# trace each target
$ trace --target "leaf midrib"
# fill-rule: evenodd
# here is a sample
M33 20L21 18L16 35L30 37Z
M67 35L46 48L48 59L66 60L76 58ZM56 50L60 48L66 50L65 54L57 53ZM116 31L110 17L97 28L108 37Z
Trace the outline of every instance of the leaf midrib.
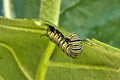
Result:
M36 29L24 28L21 27L17 28L19 27L6 26L0 25L0 28L3 28L11 30L21 31L28 32L41 34L47 32L44 30Z
M120 68L115 68L107 66L99 66L91 65L87 65L79 64L81 65L69 63L61 62L56 62L50 61L49 64L50 67L60 67L71 68L78 69L76 68L81 69L95 70L109 71L113 71L118 73L119 71L120 73Z
M21 71L25 76L28 80L33 80L33 78L31 76L27 71L22 65L17 56L15 51L12 47L7 44L0 42L0 46L8 50L8 52L9 50L12 55L14 59L17 64L17 65Z

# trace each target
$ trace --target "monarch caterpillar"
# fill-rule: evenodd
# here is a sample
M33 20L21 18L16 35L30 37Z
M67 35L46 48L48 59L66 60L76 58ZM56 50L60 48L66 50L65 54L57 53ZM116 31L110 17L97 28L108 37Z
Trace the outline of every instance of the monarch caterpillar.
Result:
M51 41L55 43L60 47L63 52L64 52L69 56L73 58L75 58L79 56L82 50L81 40L79 38L76 34L71 34L69 37L69 38L65 36L58 30L53 27L54 26L48 25L47 33L46 34L47 36Z

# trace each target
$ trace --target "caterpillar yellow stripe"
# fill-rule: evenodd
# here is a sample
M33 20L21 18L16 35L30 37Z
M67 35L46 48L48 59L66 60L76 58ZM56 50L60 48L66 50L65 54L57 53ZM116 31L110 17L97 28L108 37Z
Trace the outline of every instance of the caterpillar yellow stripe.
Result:
M75 34L74 33L72 34L68 37L64 36L60 31L56 29L52 26L50 25L46 25L48 26L47 33L46 34L49 39L60 47L62 51L66 53L69 57L76 58L80 55L83 48L81 42L80 38Z

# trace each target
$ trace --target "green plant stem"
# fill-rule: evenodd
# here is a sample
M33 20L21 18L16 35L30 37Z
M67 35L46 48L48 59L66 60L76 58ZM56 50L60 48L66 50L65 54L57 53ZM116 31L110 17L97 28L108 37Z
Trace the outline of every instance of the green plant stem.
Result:
M59 16L60 12L60 6L61 0L41 0L41 4L40 13L40 19L42 20L46 20L56 25L58 25Z
M42 20L46 20L56 25L58 25L60 10L60 2L62 1L58 0L42 0L41 3L40 19ZM36 80L45 80L45 76L47 71L48 65L49 60L55 48L55 44L51 42L49 42L49 43L46 50L43 55L41 59L40 60L36 76Z
M13 6L13 0L3 0L4 5L3 3L4 12L4 16L8 18L14 18L15 16Z

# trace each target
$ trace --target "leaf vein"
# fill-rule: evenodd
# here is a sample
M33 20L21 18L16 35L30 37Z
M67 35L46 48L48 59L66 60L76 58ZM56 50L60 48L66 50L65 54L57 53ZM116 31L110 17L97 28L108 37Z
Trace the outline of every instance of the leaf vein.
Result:
M0 25L0 28L3 28L13 30L21 31L34 33L43 34L47 32L44 30L38 30L27 28L22 28L18 27L20 28L17 27L5 26Z
M120 72L120 68L114 68L105 66L101 66L87 65L82 65L81 63L81 65L69 63L58 62L54 62L50 61L49 64L49 66L54 67L62 67L69 68L73 68L77 69L75 68L84 69L94 70L98 70L109 71Z
M22 65L19 60L17 56L16 57L16 52L8 45L4 43L0 42L0 46L5 48L10 51L18 66L22 72L28 80L34 80L32 78Z
M5 80L1 75L0 76L0 80Z

